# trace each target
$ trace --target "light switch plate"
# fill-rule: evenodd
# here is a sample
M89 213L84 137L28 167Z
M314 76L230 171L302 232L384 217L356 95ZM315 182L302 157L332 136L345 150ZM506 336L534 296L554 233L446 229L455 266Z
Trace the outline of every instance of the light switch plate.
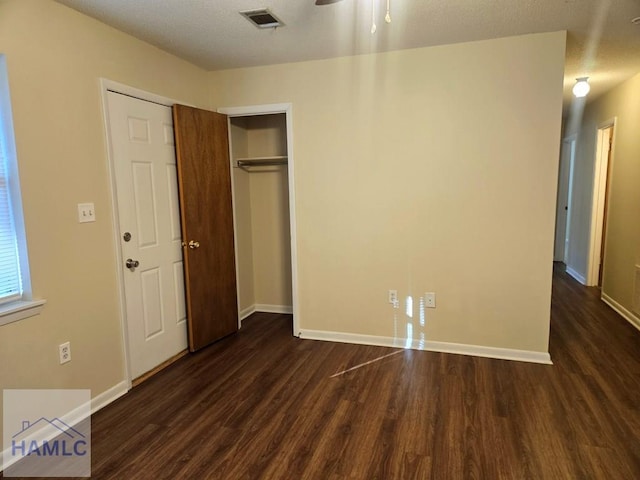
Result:
M95 212L95 208L93 203L82 203L78 205L78 219L79 223L94 222L96 221Z

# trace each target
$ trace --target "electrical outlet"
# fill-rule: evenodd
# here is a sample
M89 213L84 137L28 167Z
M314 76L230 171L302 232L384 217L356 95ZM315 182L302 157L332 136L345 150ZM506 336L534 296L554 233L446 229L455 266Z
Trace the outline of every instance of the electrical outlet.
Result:
M389 290L388 293L388 303L395 305L393 306L397 305L398 301L398 295L397 290Z
M70 342L66 342L64 343L59 345L59 358L60 364L68 363L71 359L71 357Z
M426 292L424 298L424 303L426 308L436 308L436 294L433 292Z

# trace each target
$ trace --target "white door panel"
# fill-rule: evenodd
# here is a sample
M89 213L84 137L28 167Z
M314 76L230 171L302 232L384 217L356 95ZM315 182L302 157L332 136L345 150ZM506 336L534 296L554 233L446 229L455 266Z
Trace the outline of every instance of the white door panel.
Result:
M129 351L131 375L136 378L187 348L186 315L175 153L171 108L110 92L108 98L110 132L115 170L120 235L123 260L131 259L140 262L137 268L124 268L124 279ZM130 242L123 239L126 231L131 234Z
M560 159L558 182L557 199L556 224L554 250L554 261L564 261L565 257L565 249L567 222L568 204L569 168L570 146L568 142L563 142Z

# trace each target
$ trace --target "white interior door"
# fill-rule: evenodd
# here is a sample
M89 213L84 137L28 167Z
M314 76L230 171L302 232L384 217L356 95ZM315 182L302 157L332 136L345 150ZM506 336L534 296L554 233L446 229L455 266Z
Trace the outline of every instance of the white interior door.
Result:
M567 203L567 214L565 223L564 252L564 261L565 265L569 266L569 253L570 243L571 225L573 209L572 210L573 196L573 190L575 165L576 143L576 138L569 139L568 180Z
M571 143L567 141L563 141L560 159L558 183L557 202L556 223L554 253L554 261L564 262L565 258L566 236L568 207L569 173L571 150Z
M123 265L130 372L132 379L142 375L187 348L186 313L175 151L171 108L108 91L109 126L116 184L120 237Z

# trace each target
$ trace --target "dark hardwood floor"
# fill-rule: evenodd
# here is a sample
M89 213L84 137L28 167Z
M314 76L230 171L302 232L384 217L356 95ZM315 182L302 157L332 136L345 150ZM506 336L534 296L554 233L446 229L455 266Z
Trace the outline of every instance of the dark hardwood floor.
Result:
M550 350L554 366L408 350L332 378L335 373L396 351L386 348L301 340L291 337L290 316L257 313L245 322L242 331L199 352L185 357L92 417L92 457L93 479L439 479L603 479L640 479L640 333L599 300L599 291L581 286L556 266L554 276Z

